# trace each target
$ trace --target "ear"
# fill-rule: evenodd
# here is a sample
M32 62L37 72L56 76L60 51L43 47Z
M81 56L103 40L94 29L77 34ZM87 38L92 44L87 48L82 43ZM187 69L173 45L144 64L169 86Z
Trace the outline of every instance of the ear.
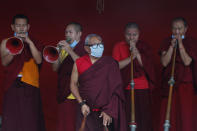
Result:
M28 32L30 28L30 24L28 24L27 26Z
M185 28L185 34L187 32L188 26Z
M91 51L90 47L86 46L84 46L85 51L89 54L91 53Z
M14 29L14 24L11 24L11 27L12 31L16 31Z
M82 35L82 32L80 32L82 31L78 32L79 39Z

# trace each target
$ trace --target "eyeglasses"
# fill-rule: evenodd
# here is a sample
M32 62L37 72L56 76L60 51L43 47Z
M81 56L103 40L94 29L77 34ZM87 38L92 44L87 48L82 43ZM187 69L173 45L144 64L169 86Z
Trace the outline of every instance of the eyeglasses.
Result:
M104 47L103 43L99 43L97 44L89 45L85 45L91 47L94 49L99 48L97 47L103 48L104 48Z

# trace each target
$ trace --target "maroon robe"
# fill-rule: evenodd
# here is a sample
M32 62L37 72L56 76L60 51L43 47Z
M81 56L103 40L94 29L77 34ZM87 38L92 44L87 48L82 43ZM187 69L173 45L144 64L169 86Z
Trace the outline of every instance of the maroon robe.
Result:
M83 100L86 100L87 104L90 108L91 110L96 108L100 110L101 111L99 112L90 111L92 112L87 116L87 119L84 131L103 131L104 129L102 122L102 118L99 118L100 112L104 111L106 113L112 117L113 119L113 127L112 127L114 131L126 131L126 127L125 110L124 108L125 104L125 100L123 91L122 86L122 84L118 63L111 57L106 56L101 58L88 69L82 73L79 77L79 92ZM77 130L79 130L83 116L81 113L80 106L78 109Z
M154 63L152 58L153 56L152 51L149 45L140 40L136 43L136 47L140 53L143 66L142 68L135 57L133 62L134 64L133 69L134 78L138 78L142 76L145 76L148 82L148 89L135 89L135 111L137 127L137 131L152 131L153 126L152 128L153 121L151 113L151 97L152 99L151 93L153 89L154 89L156 85ZM131 64L128 64L125 68L121 69L121 73L124 85L124 89L130 84L131 80ZM125 90L126 102L126 109L127 125L129 125L129 124L131 120L131 94L130 90ZM121 53L128 52L130 53L129 48L129 44L127 48L123 48L123 49L128 49L124 51L120 49L120 52L116 50L117 46L120 48L127 45L127 43L126 43L120 42L122 43L117 43L114 48L113 56L116 57L117 53L120 53L119 55L127 58L131 55L127 56ZM128 131L130 131L130 127L128 126Z
M71 91L70 90L70 79L71 75L74 62L71 56L69 55L68 55L61 64L58 70L58 86L57 99L58 103L64 102L66 98L70 95ZM74 49L74 51L77 55L82 56L86 53L84 49L84 44L81 42L79 42Z
M58 108L57 131L67 131L67 130L71 131L75 131L76 115L76 111L77 101L74 99L65 99L71 94L70 87L70 79L74 62L71 56L69 54L64 60L60 66L58 70L58 85L57 100L59 104L58 103ZM85 54L84 45L82 42L79 42L74 49L74 51L77 55L81 56Z
M196 87L197 77L197 70L196 72L197 66L196 62L197 58L197 52L196 54L197 46L196 47L197 42L192 38L185 37L187 38L183 39L183 44L185 49L188 54L192 59L192 63L188 66L185 66L182 60L180 55L179 48L177 48L175 68L175 72L174 76L175 82L172 98L171 116L170 117L171 131L196 131L197 129L195 125L197 120L196 117L196 105L197 105L196 100L196 96L194 95ZM163 68L162 79L162 95L163 97L161 105L161 115L160 130L163 130L163 126L165 119L167 102L167 98L169 90L168 80L169 80L171 76L172 64L172 58L171 61L167 66ZM169 47L171 44L171 38L167 38L169 39L165 39L161 45L160 54L160 56L163 51L167 51Z
M17 55L14 56L14 58L11 63L7 66L6 65L4 75L5 81L3 82L3 86L5 91L12 85L20 71L22 70L24 62L27 61L29 61L32 57L32 56L31 52L27 43L24 43L24 48L21 54ZM43 46L39 43L40 42L33 39L35 45L37 49L41 52L42 52ZM40 68L40 65L37 66Z
M10 64L6 67L5 68L5 75L4 86L5 92L3 100L3 116L2 127L2 131L33 131L45 131L45 125L44 120L40 95L40 89L26 83L22 82L21 82L19 78L17 78L18 73L22 70L24 62L29 60L32 56L29 47L27 43L24 43L24 48L21 54L14 56L14 58ZM38 42L38 41L33 40L35 45L37 49L41 51L42 47ZM37 66L40 67L40 65Z

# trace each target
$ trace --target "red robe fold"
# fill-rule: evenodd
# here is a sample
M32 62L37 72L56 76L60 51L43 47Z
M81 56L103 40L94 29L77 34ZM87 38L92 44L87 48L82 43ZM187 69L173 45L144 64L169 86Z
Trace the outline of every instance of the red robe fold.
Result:
M115 60L111 57L105 57L101 58L88 69L82 73L79 77L79 91L82 98L82 99L86 100L91 109L95 108L105 112L113 118L114 124L113 129L114 127L114 131L126 131L125 110L124 112L125 100L124 95L122 87L122 83L118 65ZM104 129L102 123L102 118L99 118L99 112L92 112L88 115L86 124L85 129L84 131L103 131ZM77 124L77 131L80 127L80 125L83 117L79 108L79 112Z
M20 81L21 80L15 80L12 84L12 86L8 88L8 89L5 94L3 99L3 110L2 131L45 131L45 124L44 117L42 109L42 104L40 94L40 89Z
M192 63L188 66L184 65L180 55L179 48L177 48L176 60L175 67L175 72L174 76L175 82L172 98L171 116L170 117L171 131L195 131L197 130L196 126L197 116L196 111L195 111L197 107L197 99L195 95L196 84L197 80L196 77L197 72L196 71L197 67L196 63L197 59L197 52L196 54L197 47L196 45L197 43L195 39L186 37L187 38L183 39L183 44L187 53L192 59ZM162 81L162 95L163 97L161 105L161 113L160 130L163 130L163 126L165 119L167 102L167 98L169 90L168 80L169 80L171 76L172 64L172 59L171 62L167 65L168 66L163 68ZM171 43L171 38L167 38L169 39L165 39L161 45L160 54L164 51L167 51Z

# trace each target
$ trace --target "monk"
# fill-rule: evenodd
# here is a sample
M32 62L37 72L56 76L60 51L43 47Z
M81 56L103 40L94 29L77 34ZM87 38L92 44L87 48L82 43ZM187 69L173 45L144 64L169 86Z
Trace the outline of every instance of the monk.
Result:
M188 27L187 23L185 19L181 17L177 17L172 20L172 36L166 39L162 42L161 47L159 53L161 56L161 62L163 66L162 83L162 94L163 100L162 98L161 117L160 130L163 130L163 124L164 126L167 104L167 99L169 88L168 82L171 77L172 63L172 58L174 51L175 46L177 47L175 65L175 71L174 78L175 82L173 91L170 122L171 128L170 126L170 131L196 131L195 125L196 117L197 118L195 114L196 110L194 105L197 105L195 98L194 93L196 86L197 79L196 62L197 58L196 47L196 42L193 38L186 35Z
M74 64L71 78L71 82L70 87L73 94L76 98L79 104L78 109L77 123L77 127L76 131L79 131L81 124L83 118L86 117L86 121L85 126L83 131L101 131L106 130L107 127L109 130L118 131L126 131L126 123L124 107L125 105L125 101L120 73L117 62L113 58L109 56L102 56L104 50L104 46L102 42L102 38L95 34L90 34L86 37L85 44L85 49L88 53L88 54L76 60L75 64Z
M29 21L28 17L22 14L18 14L13 17L13 20L11 26L13 33L14 31L14 36L20 39L23 41L24 47L18 54L14 55L6 48L8 38L4 39L1 43L0 49L1 51L1 59L2 64L5 68L5 73L4 88L5 92L3 100L3 112L2 131L45 131L45 127L41 101L39 85L39 74L40 66L42 62L42 57L41 53L42 47L39 42L31 38L28 34L30 27Z
M70 79L73 65L75 60L86 53L84 49L84 45L82 41L81 42L82 30L82 26L78 23L74 22L67 24L65 31L65 40L60 41L57 45L59 49L59 57L57 61L52 65L54 71L56 71L58 75L58 85L57 100L59 104L58 105L58 116L57 127L57 131L75 131L76 125L75 127L76 119L76 110L77 102L75 98L71 93L70 88Z
M155 74L153 62L153 58L152 60L153 55L150 46L146 43L140 40L139 41L140 31L138 24L134 23L135 22L131 22L126 25L125 30L125 41L119 42L114 46L113 51L113 55L112 53L113 58L119 61L119 65L121 72L124 85L124 89L126 97L126 112L128 129L126 130L130 131L129 123L131 122L131 85L130 87L131 79L131 53L133 53L133 60L134 66L133 68L134 80L135 86L134 84L135 96L135 113L136 119L137 131L152 131L152 127L151 106L151 93L154 88L155 82Z

